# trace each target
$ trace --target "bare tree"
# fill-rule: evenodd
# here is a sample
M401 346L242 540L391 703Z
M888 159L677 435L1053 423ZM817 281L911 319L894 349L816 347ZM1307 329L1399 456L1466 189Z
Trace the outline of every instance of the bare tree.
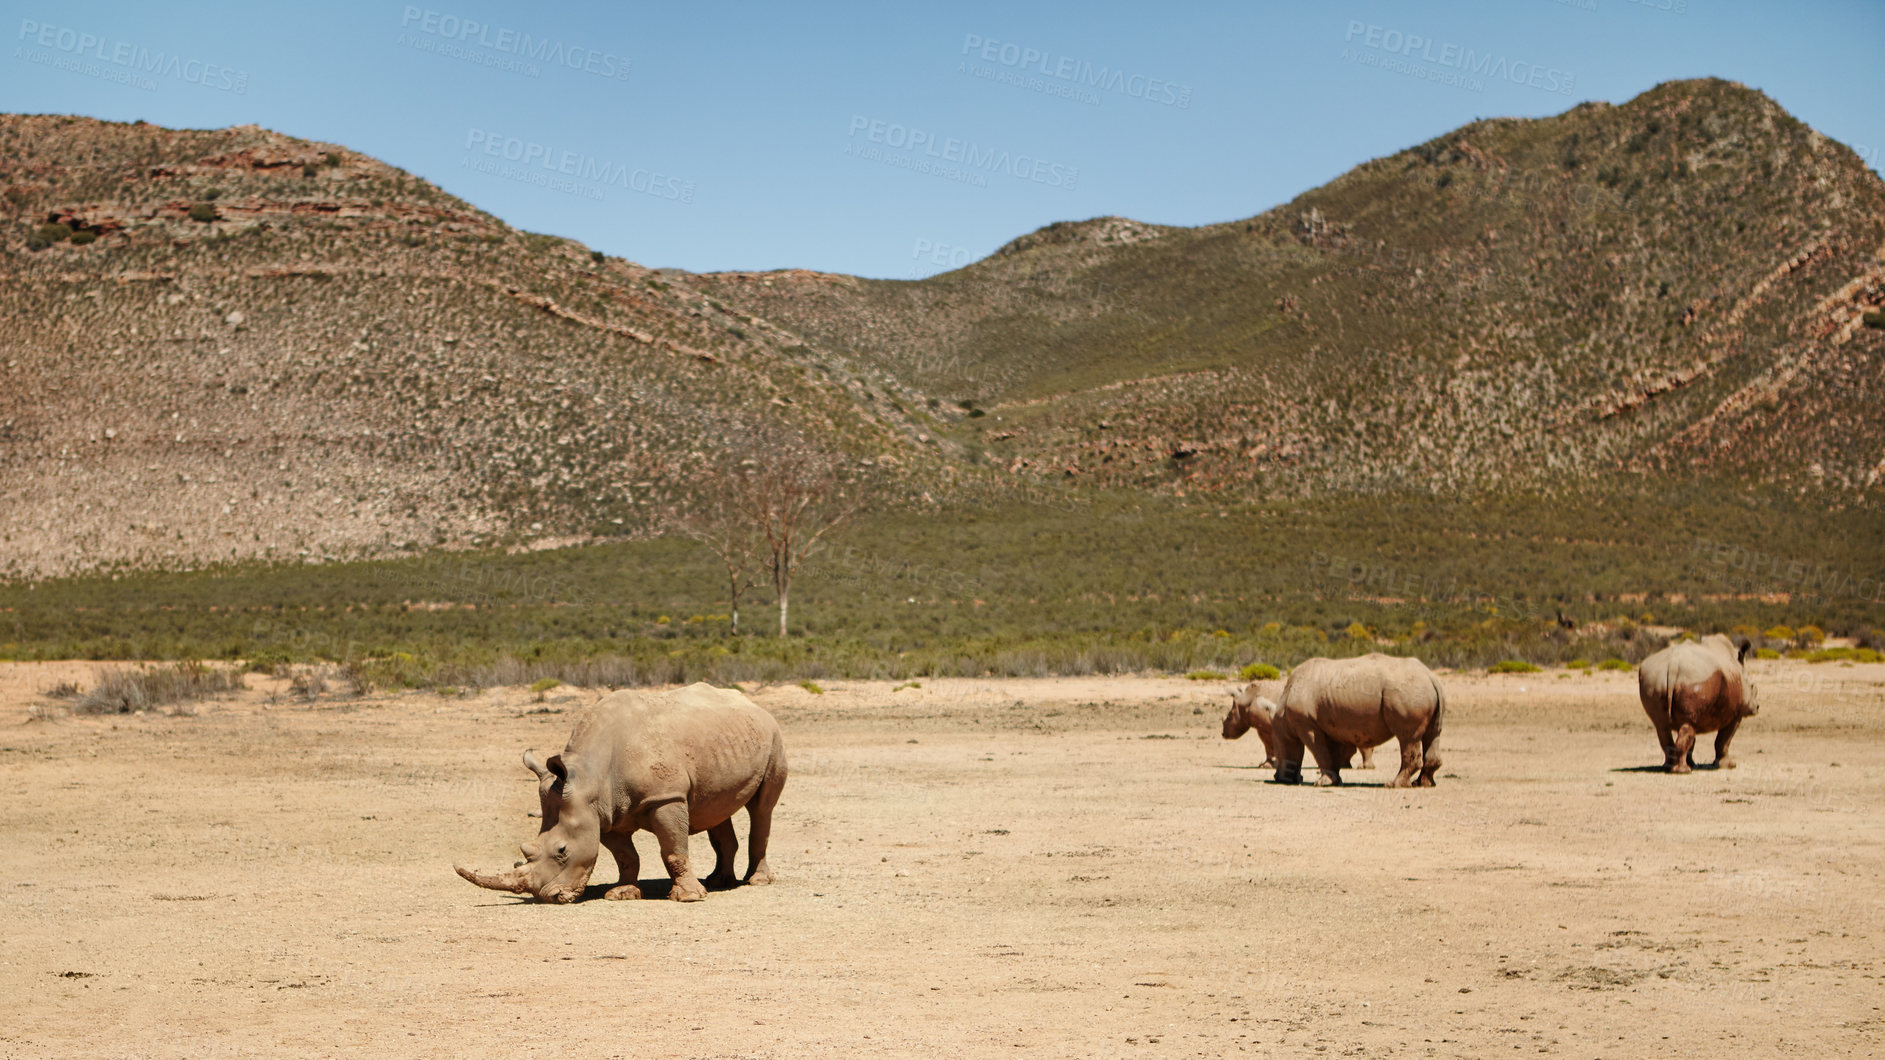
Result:
M863 483L845 473L839 460L798 443L768 443L762 456L741 463L733 493L739 508L763 538L765 563L770 572L779 604L779 636L786 637L791 577L801 561L813 554L824 536L854 515L863 505Z
M724 567L728 584L732 632L739 633L739 600L742 593L758 584L760 540L759 526L747 515L739 500L744 469L736 465L714 469L708 473L705 488L670 518L669 523L673 530L704 545L715 554Z

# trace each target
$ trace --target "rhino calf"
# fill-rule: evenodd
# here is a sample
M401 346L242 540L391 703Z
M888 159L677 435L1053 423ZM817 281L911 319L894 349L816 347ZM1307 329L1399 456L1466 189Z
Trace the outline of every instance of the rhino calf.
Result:
M1237 740L1253 728L1257 733L1265 750L1265 758L1259 767L1274 766L1276 759L1274 721L1277 708L1275 703L1259 694L1257 682L1252 682L1244 688L1231 691L1231 706L1222 723L1222 737L1227 740Z
M1638 668L1639 698L1655 729L1664 755L1664 770L1674 773L1689 773L1693 767L1693 748L1697 735L1715 731L1716 767L1726 769L1736 766L1727 749L1742 720L1759 712L1755 686L1743 670L1748 644L1737 646L1724 635L1715 633L1697 642L1675 643L1647 657Z
M631 837L640 829L654 834L673 884L672 899L698 901L707 891L689 864L688 835L707 831L717 860L707 882L732 885L738 844L731 818L743 806L749 817L748 884L772 883L766 857L772 814L788 774L782 735L775 718L739 693L699 683L669 693L618 692L603 698L579 716L565 749L542 763L527 749L523 763L540 777L541 834L520 846L526 860L507 872L483 873L457 867L458 875L479 886L566 904L581 898L602 848L607 847L619 865L621 882L604 895L610 899L640 898L638 856Z
M1348 765L1355 750L1375 747L1395 737L1401 750L1401 769L1386 787L1431 786L1442 761L1436 747L1444 716L1445 693L1436 676L1420 660L1373 654L1353 659L1308 659L1289 675L1274 722L1278 783L1299 784L1305 747L1312 753L1320 772L1317 785L1341 784L1340 771Z

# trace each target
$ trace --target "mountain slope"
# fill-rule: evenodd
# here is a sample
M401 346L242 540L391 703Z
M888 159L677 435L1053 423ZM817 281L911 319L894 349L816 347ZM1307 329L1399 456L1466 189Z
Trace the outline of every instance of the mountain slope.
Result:
M1034 495L1041 483L1249 499L1281 494L1599 488L1626 476L1651 489L1704 476L1810 494L1818 504L1877 503L1885 466L1885 332L1862 321L1885 300L1885 186L1847 149L1814 133L1758 92L1720 80L1667 83L1621 106L1586 104L1551 119L1488 119L1361 167L1278 208L1244 221L1187 229L1109 218L1050 225L961 270L911 283L795 271L693 275L602 257L571 241L518 232L411 175L341 148L250 127L192 132L54 116L0 116L0 181L7 220L0 265L0 577L236 560L369 556L478 545L542 545L646 533L692 483L700 461L761 418L781 420L811 445L879 465L949 504L951 486Z
M1885 187L1850 150L1811 131L1756 90L1714 80L1667 83L1621 106L1588 103L1551 119L1487 119L1358 169L1250 220L1185 230L1110 219L1050 226L966 268L918 282L723 273L701 279L707 291L958 400L978 401L996 414L975 423L1004 463L1109 485L1177 490L1482 489L1624 473L1717 474L1786 485L1829 485L1845 497L1875 487L1885 466L1885 343L1860 318L1885 300Z
M368 555L525 538L585 537L639 530L687 485L692 463L763 409L823 448L921 465L921 431L879 391L808 355L795 336L713 303L678 277L592 254L572 242L518 232L402 172L366 157L250 127L198 133L57 117L0 117L0 179L13 223L0 258L6 277L0 339L0 575L272 557Z

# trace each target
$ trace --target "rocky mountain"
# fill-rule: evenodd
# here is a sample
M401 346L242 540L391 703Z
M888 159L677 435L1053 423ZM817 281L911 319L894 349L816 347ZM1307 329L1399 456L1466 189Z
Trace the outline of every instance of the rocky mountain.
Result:
M1885 300L1885 186L1852 151L1796 121L1762 93L1726 81L1668 82L1618 107L1592 102L1550 119L1487 119L1374 162L1252 219L1186 230L1110 218L1049 226L966 268L914 283L809 274L703 276L702 289L934 393L989 410L972 424L1002 466L1110 486L1243 495L1402 488L1465 492L1647 475L1696 475L1829 492L1833 504L1877 494L1885 468L1885 332L1864 322Z
M1667 83L1623 105L1586 104L1551 119L1488 119L1367 165L1249 220L1185 229L1110 218L1048 226L965 268L921 281L879 281L799 270L693 275L605 257L571 241L517 231L411 175L351 151L251 127L196 132L55 116L0 116L0 273L0 577L239 560L377 555L495 543L554 544L645 532L688 486L701 458L762 416L948 500L947 484L1105 488L1245 499L1342 491L1489 491L1698 476L1812 493L1816 503L1875 503L1885 483L1885 186L1849 149L1810 130L1756 90L1714 80Z
M312 143L253 127L193 132L66 117L0 117L0 182L9 216L0 267L0 576L267 558L332 558L506 542L561 543L641 531L686 487L697 461L763 412L820 446L905 469L933 464L937 443L891 386L826 363L791 334L705 296L683 275L607 258L570 241L520 232L396 169L336 145Z

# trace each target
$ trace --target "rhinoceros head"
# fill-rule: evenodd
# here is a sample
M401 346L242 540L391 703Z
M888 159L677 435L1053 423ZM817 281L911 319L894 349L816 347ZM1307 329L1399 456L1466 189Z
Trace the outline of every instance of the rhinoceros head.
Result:
M600 842L600 819L595 802L604 778L594 777L580 755L568 752L550 757L547 763L539 762L531 750L524 751L524 764L539 776L542 829L535 840L520 845L525 859L508 872L483 873L456 866L457 873L470 882L491 889L533 896L545 901L568 903L581 897L597 860Z
M1222 733L1224 739L1238 739L1255 726L1267 743L1273 708L1269 701L1259 696L1257 683L1253 682L1244 688L1233 690L1231 694L1231 707L1224 719Z

